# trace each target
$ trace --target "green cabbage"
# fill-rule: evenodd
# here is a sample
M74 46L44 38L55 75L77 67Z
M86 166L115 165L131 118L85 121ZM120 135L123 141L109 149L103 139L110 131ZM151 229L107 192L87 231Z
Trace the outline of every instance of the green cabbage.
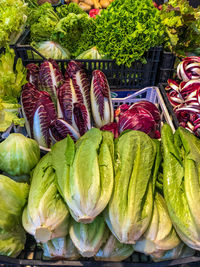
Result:
M97 47L94 47L90 49L86 51L85 51L78 56L77 57L76 59L92 59L96 60L104 58L105 57L101 55L96 48Z
M28 184L18 183L12 180L8 177L0 175L0 255L15 257L19 255L25 244L26 238L25 232L22 226L21 218L23 209L27 201L28 196L29 188Z
M26 235L24 229L20 226L18 226L14 231L6 232L4 231L2 234L0 231L0 255L13 257L17 257L21 252L24 248L26 240Z
M14 133L9 135L9 137L2 142L0 144L0 170L1 170L9 174L14 176L29 175L31 170L33 169L38 162L40 158L40 150L38 145L36 141L32 139L28 138L21 134Z
M0 209L0 232L4 230L8 232L8 231L12 231L16 228L14 227L21 225L21 217L23 209L27 201L28 194L29 190L29 186L26 184L22 183L18 183L12 180L8 177L1 175L0 176L0 204L1 202Z
M34 170L32 179L28 201L28 204L24 210L22 219L23 223L23 226L27 232L35 237L36 241L40 242L45 243L52 239L61 237L65 237L68 233L68 229L69 213L67 207L61 197L57 189L56 176L54 171L51 165L51 156L48 152L40 161Z

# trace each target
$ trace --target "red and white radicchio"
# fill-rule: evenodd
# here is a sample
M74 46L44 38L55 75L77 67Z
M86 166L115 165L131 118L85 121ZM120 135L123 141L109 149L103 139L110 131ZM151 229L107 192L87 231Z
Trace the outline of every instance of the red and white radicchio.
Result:
M58 65L57 64L54 60L50 60L48 61L44 61L41 65L39 71L39 90L48 92L50 95L55 105L56 105L57 99L57 90L59 86L63 83L63 77Z
M92 113L93 117L96 127L100 128L105 125L111 122L113 122L114 116L114 111L111 99L111 97L109 85L107 79L105 75L102 71L98 70L94 70L92 74L92 80L90 93Z
M169 100L173 106L176 115L180 125L181 126L196 134L198 136L200 136L200 57L187 57L180 62L177 68L177 74L179 78L183 80L179 83L172 80L168 80L168 86L166 87L167 95Z
M156 123L153 116L149 111L142 107L138 106L134 107L132 107L132 108L128 110L119 117L119 131L120 133L128 129L136 130L141 131L149 135L153 138L155 138L156 124Z

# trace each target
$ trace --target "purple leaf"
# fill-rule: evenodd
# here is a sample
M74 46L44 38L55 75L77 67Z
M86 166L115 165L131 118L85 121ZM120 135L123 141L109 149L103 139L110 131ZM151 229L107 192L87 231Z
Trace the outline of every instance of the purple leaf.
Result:
M141 131L145 133L150 135L151 137L155 137L156 125L156 123L151 113L147 110L142 107L141 107L137 106L139 107L134 107L128 110L123 114L120 116L119 121L119 131L120 133L124 131L125 130L129 129Z
M152 115L156 123L160 123L161 119L159 110L158 109L152 102L146 101L140 101L138 102L137 102L132 105L131 105L130 109L132 109L134 107L141 107L149 111Z
M90 94L91 98L91 104L93 117L95 122L96 126L100 128L101 127L108 123L113 122L114 116L114 112L111 99L110 90L108 82L104 73L99 70L95 70L92 75L93 75Z
M46 147L50 147L51 143L51 140L49 132L49 127L52 121L54 121L57 117L55 107L52 101L50 96L47 92L43 91L40 92L40 97L37 102L33 112L34 116L33 117L33 138L38 142L40 146Z
M56 106L57 96L57 89L63 82L63 77L61 72L56 62L52 60L48 60L50 61L45 61L41 64L39 72L39 89L45 91L49 93L52 99Z
M39 68L36 64L32 63L31 63L26 66L27 70L27 80L35 86L36 86L37 89L38 85L38 82Z
M33 137L32 129L33 115L34 108L40 96L40 93L33 84L29 83L25 84L27 85L24 85L21 96L21 100L23 117L25 118L25 125L29 136L32 137Z
M72 76L72 80L76 95L77 98L77 102L81 103L85 105L89 113L90 111L90 105L91 107L90 100L90 82L84 70L79 70Z
M71 60L68 65L66 70L65 77L65 78L69 77L72 78L74 74L76 74L77 71L85 69L84 68L82 63L77 61Z
M75 141L79 139L80 135L79 134L70 124L65 121L61 119L57 119L53 121L52 121L49 128L50 135L54 142L60 141L61 140L67 137L68 133L69 134L71 138Z
M51 144L51 141L49 131L50 119L49 121L48 113L43 104L39 106L37 104L37 108L35 110L33 118L33 137L38 143L41 146L49 148Z
M73 108L74 119L79 131L81 136L85 134L90 128L91 130L90 119L89 114L87 109L84 104L78 103L74 103L74 110Z
M68 78L63 85L60 86L58 90L58 100L59 104L57 105L58 107L58 117L60 118L64 118L64 120L70 124L72 124L73 105L73 101L72 96L73 91L71 87L72 86L72 82L70 78Z

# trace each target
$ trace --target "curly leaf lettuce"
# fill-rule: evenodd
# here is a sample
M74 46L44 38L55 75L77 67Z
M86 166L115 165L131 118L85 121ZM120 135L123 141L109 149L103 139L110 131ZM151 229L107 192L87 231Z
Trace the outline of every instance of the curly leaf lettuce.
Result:
M200 7L196 9L190 6L188 0L170 0L165 4L160 12L161 18L166 30L167 36L165 44L165 49L175 52L179 56L187 56L188 53L195 53L196 55L200 55L199 46L200 48Z
M76 57L83 52L94 46L94 40L95 28L94 21L84 12L85 13L81 14L70 13L65 17L60 20L56 27L54 32L52 36L52 39L60 44L64 47L68 49L73 57Z
M55 13L53 8L50 3L46 3L42 5L35 8L31 8L29 12L28 24L30 25L31 35L31 41L35 42L46 41L51 39L51 35L59 21L59 16Z
M143 55L147 51L152 47L162 44L164 39L164 28L161 22L159 12L153 5L151 0L116 0L106 9L102 10L100 15L96 17L95 22L96 26L95 43L100 52L109 56L113 59L115 59L118 65L124 64L129 67L136 60L141 60L145 61Z

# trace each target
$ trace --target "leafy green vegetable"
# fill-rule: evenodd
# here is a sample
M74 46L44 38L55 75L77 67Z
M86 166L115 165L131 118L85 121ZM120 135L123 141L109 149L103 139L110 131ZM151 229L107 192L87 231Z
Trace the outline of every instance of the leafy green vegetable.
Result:
M55 28L59 20L59 16L55 13L53 8L51 4L50 3L46 3L36 8L31 9L28 21L29 26L30 24L31 36L31 41L37 42L51 40L51 35Z
M44 42L34 43L33 41L32 46L35 47L38 52L48 59L48 58L55 59L70 59L70 55L69 51L65 48L64 48L57 43L56 43L52 41L42 41ZM42 58L36 54L35 54L34 58L37 58L37 55L39 59Z
M53 31L52 39L68 49L70 51L71 55L75 57L79 55L83 52L95 45L94 44L93 38L91 38L91 33L94 34L95 27L93 19L89 18L89 17L86 13L78 14L73 13L69 13L67 16L61 19L55 28L54 33Z
M200 140L187 130L181 127L176 132L174 136L169 125L164 125L162 128L162 140L164 156L163 173L163 183L164 195L170 216L174 226L180 238L190 247L194 249L200 249L200 208L197 204L200 200L199 190L200 191L199 181L200 159ZM179 152L184 149L184 154Z
M24 247L26 240L26 235L24 229L21 227L23 226L19 226L14 230L16 231L5 232L5 231L1 233L1 230L0 233L0 255L12 257L17 257L21 252L24 248Z
M22 228L21 219L23 208L27 201L29 190L28 184L18 183L12 180L6 176L0 175L0 204L1 202L0 209L0 255L4 255L14 257L18 256L21 251L24 247L26 239L25 230Z
M43 157L37 165L33 173L28 201L28 204L24 210L22 218L23 226L28 233L34 236L37 241L40 242L45 243L52 239L61 237L65 237L68 233L69 216L69 212L63 200L57 190L56 177L55 173L51 165L51 154L49 153Z
M19 110L20 106L17 99L20 95L22 87L26 82L26 68L24 67L20 58L17 61L15 69L14 70L15 55L14 50L7 48L5 54L2 54L0 58L0 132L4 131L13 123L16 125L24 126L24 120L17 117Z
M8 49L7 47L5 54L2 54L0 58L0 97L2 98L6 96L11 97L19 97L23 85L26 84L26 69L23 65L20 57L17 61L16 68L14 71L14 66L15 54L13 49Z
M23 126L25 122L24 118L19 118L18 115L20 106L17 102L17 99L13 98L6 100L6 98L3 99L5 100L0 99L0 132L4 132L11 124Z
M8 44L14 44L17 40L23 31L24 29L27 18L28 11L27 6L24 2L23 0L1 0L0 3L0 48L4 47Z
M186 56L188 52L197 53L195 54L200 55L199 46L200 48L200 7L196 9L189 5L189 2L186 0L169 0L163 7L161 11L161 18L165 26L168 37L165 44L165 49L176 52L177 56Z
M26 184L22 183L18 183L12 180L8 177L6 176L0 175L0 204L1 202L0 209L0 232L6 231L10 231L14 230L17 225L21 225L21 218L22 212L27 200L29 190L29 186Z
M151 0L147 0L143 1L139 0L115 0L108 8L101 11L100 15L96 16L95 22L96 26L96 33L94 37L95 44L101 53L105 54L116 60L117 65L124 64L129 67L136 60L141 60L145 63L144 53L149 50L149 48L162 44L164 39L164 29L161 21L159 12L153 5Z
M63 5L57 8L57 13L60 18L63 18L69 15L69 13L73 13L77 15L80 14L86 14L86 12L81 9L78 5L78 4L72 2L68 5Z
M121 243L134 244L144 233L147 229L151 219L153 206L153 202L152 169L155 161L156 151L155 146L150 137L144 133L139 131L128 131L121 135L115 145L115 165L114 190L106 212L106 221L111 231Z
M17 133L11 133L4 141L0 143L0 169L6 172L11 175L18 175L16 176L25 175L29 175L31 170L33 169L38 162L40 158L40 150L38 145L36 141L32 139L28 138L21 134Z

